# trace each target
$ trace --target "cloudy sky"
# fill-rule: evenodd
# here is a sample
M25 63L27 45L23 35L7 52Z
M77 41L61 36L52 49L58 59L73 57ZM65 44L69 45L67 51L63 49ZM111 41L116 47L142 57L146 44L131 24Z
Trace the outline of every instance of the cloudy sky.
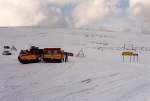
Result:
M95 27L107 22L108 21L113 18L114 20L119 18L123 18L123 20L128 20L124 18L128 18L137 19L144 23L148 25L150 24L149 17L150 19L150 14L149 10L150 6L150 0L23 0L0 0L0 26L34 26L38 25L42 26L59 27L65 27L84 28L88 28Z

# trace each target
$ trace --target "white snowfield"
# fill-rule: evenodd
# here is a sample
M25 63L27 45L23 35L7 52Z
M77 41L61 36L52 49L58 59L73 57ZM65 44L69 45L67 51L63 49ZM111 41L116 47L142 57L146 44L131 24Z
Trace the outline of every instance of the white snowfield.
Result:
M25 28L0 28L0 52L3 52L3 45L15 45L18 50L16 54L14 51L12 56L4 56L0 55L0 101L150 101L150 50L148 50L148 47L150 47L150 35L134 31L109 31L101 30L103 31L96 30L62 29L36 28L27 27ZM24 64L20 64L17 59L18 54L20 49L28 49L31 45L35 45L41 48L48 47L62 47L65 51L72 52L76 55L82 48L86 57L70 57L68 63L42 63ZM125 62L123 62L121 54L122 50L118 47L124 47L122 46L127 43L132 44L136 47L142 47L144 48L137 48L137 52L139 53L139 59L138 63L134 62L130 63L128 58L126 56ZM144 47L147 47L147 52L145 48Z

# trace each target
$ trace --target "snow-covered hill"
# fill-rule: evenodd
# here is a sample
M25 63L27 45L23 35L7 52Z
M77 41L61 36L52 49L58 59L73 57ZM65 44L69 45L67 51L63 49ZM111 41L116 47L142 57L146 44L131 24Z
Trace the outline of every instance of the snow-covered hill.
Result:
M150 52L149 47L150 39L149 41L150 35L139 33L141 32L119 30L121 31L93 30L67 29L59 29L39 28L23 27L17 28L0 28L0 52L3 52L3 45L15 45L18 50L28 48L32 45L38 46L42 48L47 47L61 47L65 50L77 54L82 48L86 56L87 57L77 57L69 58L69 63L54 64L56 63L41 63L22 65L17 60L18 53L19 51L11 56L4 56L0 55L0 101L150 101ZM122 48L124 44L132 44L136 47L139 54L139 61L137 64L136 62L130 63L126 57L126 63L123 63L121 54Z

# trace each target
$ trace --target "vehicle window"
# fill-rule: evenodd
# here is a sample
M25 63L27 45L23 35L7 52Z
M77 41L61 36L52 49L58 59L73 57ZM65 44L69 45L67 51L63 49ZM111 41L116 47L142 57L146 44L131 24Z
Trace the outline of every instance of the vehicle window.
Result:
M48 54L52 54L52 51L48 51Z
M54 50L54 54L57 54L58 53L57 50Z
M57 52L60 54L63 52L60 50Z

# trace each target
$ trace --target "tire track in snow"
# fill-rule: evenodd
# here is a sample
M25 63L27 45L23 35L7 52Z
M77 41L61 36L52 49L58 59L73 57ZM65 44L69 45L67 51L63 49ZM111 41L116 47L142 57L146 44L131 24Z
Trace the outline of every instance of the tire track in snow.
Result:
M146 101L149 97L150 99L150 82L145 82L147 83L144 83L137 87L131 91L127 93L127 94L121 97L120 100L117 101Z

